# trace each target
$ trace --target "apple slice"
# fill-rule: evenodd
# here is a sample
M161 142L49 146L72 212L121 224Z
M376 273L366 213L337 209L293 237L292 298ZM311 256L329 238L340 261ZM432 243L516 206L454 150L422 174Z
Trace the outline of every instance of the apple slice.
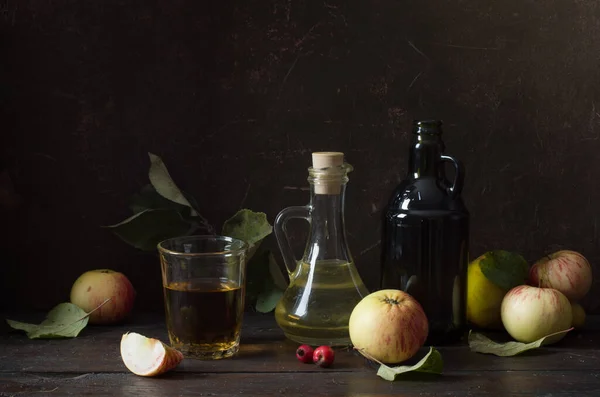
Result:
M165 344L158 339L148 338L137 333L127 333L122 336L120 347L121 356L126 367L136 375L149 377L159 375L168 371L176 367L183 359L183 354L179 351Z

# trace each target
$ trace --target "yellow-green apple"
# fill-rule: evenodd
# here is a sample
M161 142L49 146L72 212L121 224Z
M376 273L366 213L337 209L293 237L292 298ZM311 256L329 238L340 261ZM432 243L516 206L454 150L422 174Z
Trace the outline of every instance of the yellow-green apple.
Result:
M140 334L134 333L127 333L122 336L120 346L120 350L122 359L127 368L132 372L137 375L150 377L162 374L174 368L183 360L183 356L181 352L165 344L159 340L152 338L148 338Z
M585 324L586 315L585 311L581 305L577 303L572 303L572 311L573 317L572 326L577 329L582 329Z
M501 314L502 322L507 332L517 341L527 343L535 341L550 334L569 329L572 324L572 314L571 303L560 291L550 288L541 288L525 285L521 285L510 290L503 299L501 306ZM561 334L547 340L546 343L554 343L561 339L566 334Z
M374 292L366 296L354 307L349 320L349 332L351 341L355 348L368 358L374 359L386 363L399 363L412 357L425 342L428 335L428 320L420 304L411 295L399 290L387 289Z
M592 270L590 264L584 256L578 252L567 250L562 250L546 256L534 263L530 270L529 280L531 285L538 287L554 288L563 293L569 300L577 302L589 292L592 284Z
M85 272L73 284L70 295L71 302L90 314L89 323L94 324L111 324L119 322L126 318L132 310L136 293L129 279L122 273L107 269L99 269ZM96 307L100 307L98 309L92 312ZM109 300L103 304L108 298Z

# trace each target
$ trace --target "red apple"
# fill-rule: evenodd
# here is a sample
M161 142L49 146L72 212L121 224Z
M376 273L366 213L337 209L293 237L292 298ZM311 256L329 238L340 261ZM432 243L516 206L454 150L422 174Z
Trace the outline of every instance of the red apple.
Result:
M411 295L399 290L386 289L374 292L366 296L356 305L351 314L349 322L350 339L355 348L369 358L386 363L399 363L412 357L425 342L428 335L428 320L421 306Z
M79 277L72 286L70 297L71 303L75 304L87 312L92 312L89 318L89 324L111 324L119 322L126 318L132 310L136 293L131 283L125 275L119 272L107 269L100 269L86 272ZM108 299L110 300L93 312L92 311Z
M571 303L560 291L550 288L541 288L525 285L521 285L512 289L504 296L501 307L501 316L503 325L509 334L517 341L527 343L532 342L551 334L569 329L572 324L572 312ZM566 334L562 334L550 339L547 343L554 343L561 339Z
M592 270L590 265L586 258L581 254L577 252L568 250L562 250L539 259L530 269L530 284L539 287L544 287L557 289L565 295L571 301L578 301L588 293L592 284Z

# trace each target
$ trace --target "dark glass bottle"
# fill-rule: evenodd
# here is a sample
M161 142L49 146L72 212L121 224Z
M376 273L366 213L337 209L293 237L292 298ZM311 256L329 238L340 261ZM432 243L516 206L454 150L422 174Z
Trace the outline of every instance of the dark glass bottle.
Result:
M428 344L443 344L457 341L464 331L466 320L466 274L468 262L469 214L460 196L464 179L464 170L460 162L454 158L443 154L444 146L442 139L441 121L416 121L414 124L410 150L408 175L395 190L384 213L382 247L381 288L400 289L412 295L421 303L429 321L429 331ZM453 180L449 181L444 172L444 162L450 162L455 168Z

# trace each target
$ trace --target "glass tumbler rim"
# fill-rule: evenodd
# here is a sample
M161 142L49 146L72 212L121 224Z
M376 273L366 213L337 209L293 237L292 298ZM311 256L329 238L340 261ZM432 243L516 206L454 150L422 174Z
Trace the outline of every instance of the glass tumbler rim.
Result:
M217 235L192 235L190 236L184 236L169 238L162 241L157 244L157 248L160 253L175 256L192 257L196 257L200 256L204 257L217 256L224 256L239 255L245 253L248 248L248 244L243 240L227 236ZM234 248L217 251L218 250L207 252L192 252L188 253L174 250L165 247L164 245L170 242L181 241L179 242L192 241L207 241L210 240L233 243Z

